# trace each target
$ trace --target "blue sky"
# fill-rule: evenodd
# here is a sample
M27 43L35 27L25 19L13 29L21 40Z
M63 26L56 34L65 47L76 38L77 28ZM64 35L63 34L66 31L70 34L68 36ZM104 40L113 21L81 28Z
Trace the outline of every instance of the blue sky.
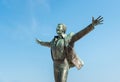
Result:
M85 63L84 67L79 71L75 68L70 69L68 77L68 82L120 82L119 76L120 76L120 39L120 9L119 0L86 0L0 0L0 82L54 82L53 71L53 66L51 57L50 53L50 49L39 45L35 41L35 37L44 41L51 41L56 34L55 30L58 23L64 23L67 27L67 33L73 32L77 32L86 27L91 21L93 15L96 19L100 15L104 17L104 24L98 26L90 33L78 41L75 45L75 50L78 55Z

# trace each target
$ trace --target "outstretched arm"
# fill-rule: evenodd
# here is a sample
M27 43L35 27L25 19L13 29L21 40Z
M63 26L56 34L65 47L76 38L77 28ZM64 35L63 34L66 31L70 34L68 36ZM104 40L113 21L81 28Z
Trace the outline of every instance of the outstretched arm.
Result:
M50 47L50 42L44 42L40 40L36 39L36 42L41 45L43 46Z
M73 36L71 40L71 43L73 43L78 40L81 39L81 38L95 28L93 27L100 24L102 24L103 20L103 17L99 16L98 18L94 20L94 17L92 17L92 23L82 30L78 32L74 35Z

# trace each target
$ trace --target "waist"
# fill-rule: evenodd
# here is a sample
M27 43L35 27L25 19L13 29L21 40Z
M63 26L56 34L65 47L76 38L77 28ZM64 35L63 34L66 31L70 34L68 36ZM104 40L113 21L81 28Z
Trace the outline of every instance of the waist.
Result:
M53 60L55 64L60 64L68 62L67 61L65 58L63 59L55 59Z

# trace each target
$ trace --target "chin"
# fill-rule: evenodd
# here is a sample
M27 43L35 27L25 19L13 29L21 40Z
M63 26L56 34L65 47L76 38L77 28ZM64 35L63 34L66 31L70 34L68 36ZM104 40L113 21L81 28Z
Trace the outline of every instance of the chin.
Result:
M61 33L57 33L59 35L63 35Z

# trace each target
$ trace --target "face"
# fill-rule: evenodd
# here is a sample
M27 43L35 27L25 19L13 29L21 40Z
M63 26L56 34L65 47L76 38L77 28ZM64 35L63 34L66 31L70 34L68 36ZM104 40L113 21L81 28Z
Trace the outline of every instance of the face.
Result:
M63 25L58 25L56 29L56 33L59 35L62 35L64 33L63 30L64 32Z

